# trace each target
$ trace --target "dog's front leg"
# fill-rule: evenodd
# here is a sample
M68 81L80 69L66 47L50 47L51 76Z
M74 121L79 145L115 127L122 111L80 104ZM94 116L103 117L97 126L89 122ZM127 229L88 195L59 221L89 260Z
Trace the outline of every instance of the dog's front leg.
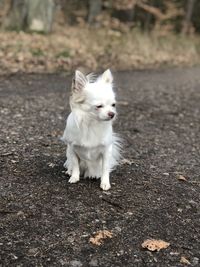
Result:
M105 150L102 157L102 170L101 183L100 187L104 190L109 190L111 187L109 178L110 166L110 162L112 151L112 145L105 149Z
M80 179L80 172L79 163L79 159L75 152L74 151L72 146L70 144L69 150L70 160L72 164L72 167L71 176L69 180L69 183L75 183L79 181Z

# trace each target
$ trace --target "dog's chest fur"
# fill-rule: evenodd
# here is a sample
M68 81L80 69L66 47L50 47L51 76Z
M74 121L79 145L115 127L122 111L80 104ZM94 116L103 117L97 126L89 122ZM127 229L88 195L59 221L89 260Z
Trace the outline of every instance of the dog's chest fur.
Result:
M79 156L82 160L97 160L102 153L106 147L112 144L112 126L110 122L102 122L91 120L87 118L81 121L72 113L68 117L68 122L66 131L64 135L67 142L73 145L75 151Z
M89 148L81 146L74 145L74 150L81 160L88 161L94 161L98 160L103 153L105 148L105 147L101 145L96 147L91 147Z

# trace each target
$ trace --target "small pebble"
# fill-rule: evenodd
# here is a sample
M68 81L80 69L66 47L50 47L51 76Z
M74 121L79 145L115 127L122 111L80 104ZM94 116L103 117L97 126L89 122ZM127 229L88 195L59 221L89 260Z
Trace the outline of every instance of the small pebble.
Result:
M77 260L74 260L70 261L70 267L81 267L83 264L82 265L81 261Z
M199 264L199 258L198 257L194 257L192 261L193 265L195 266Z
M97 267L98 265L98 261L96 259L92 259L89 263L89 265L93 267Z

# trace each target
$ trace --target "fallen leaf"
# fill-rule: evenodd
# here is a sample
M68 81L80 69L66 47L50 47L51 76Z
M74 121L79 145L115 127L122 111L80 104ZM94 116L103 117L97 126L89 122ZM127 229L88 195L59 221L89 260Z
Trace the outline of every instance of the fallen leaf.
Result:
M169 173L165 172L166 173L162 173L164 174L162 175L169 176Z
M106 230L102 230L98 231L95 235L95 236L90 238L89 241L90 242L95 245L99 246L103 243L103 239L112 238L113 234L110 231Z
M125 158L121 160L120 164L124 165L125 164L131 165L135 162L133 160L125 159Z
M184 181L188 181L187 180L183 175L179 175L178 178L178 180Z
M22 211L18 211L17 214L17 216L25 218L25 213Z
M28 255L33 256L35 257L39 252L38 248L30 248L28 251Z
M129 102L125 101L118 101L117 103L118 105L127 106L129 105Z
M192 264L188 261L190 260L187 260L183 255L180 260L180 263L187 264L187 265L191 265Z
M151 251L157 251L155 250L160 251L162 249L166 248L171 244L162 240L150 239L148 239L146 240L142 243L142 247L145 248L146 248Z
M15 160L11 160L12 163L17 163L19 162Z
M49 163L48 166L52 168L54 168L56 164L53 163Z

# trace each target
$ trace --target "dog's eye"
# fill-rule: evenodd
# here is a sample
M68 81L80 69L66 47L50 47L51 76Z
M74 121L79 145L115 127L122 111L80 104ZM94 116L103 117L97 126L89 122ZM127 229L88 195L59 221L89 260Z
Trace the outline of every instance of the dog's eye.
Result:
M98 109L103 107L103 105L97 105L96 108Z
M114 103L113 102L112 107L115 107L117 105Z

